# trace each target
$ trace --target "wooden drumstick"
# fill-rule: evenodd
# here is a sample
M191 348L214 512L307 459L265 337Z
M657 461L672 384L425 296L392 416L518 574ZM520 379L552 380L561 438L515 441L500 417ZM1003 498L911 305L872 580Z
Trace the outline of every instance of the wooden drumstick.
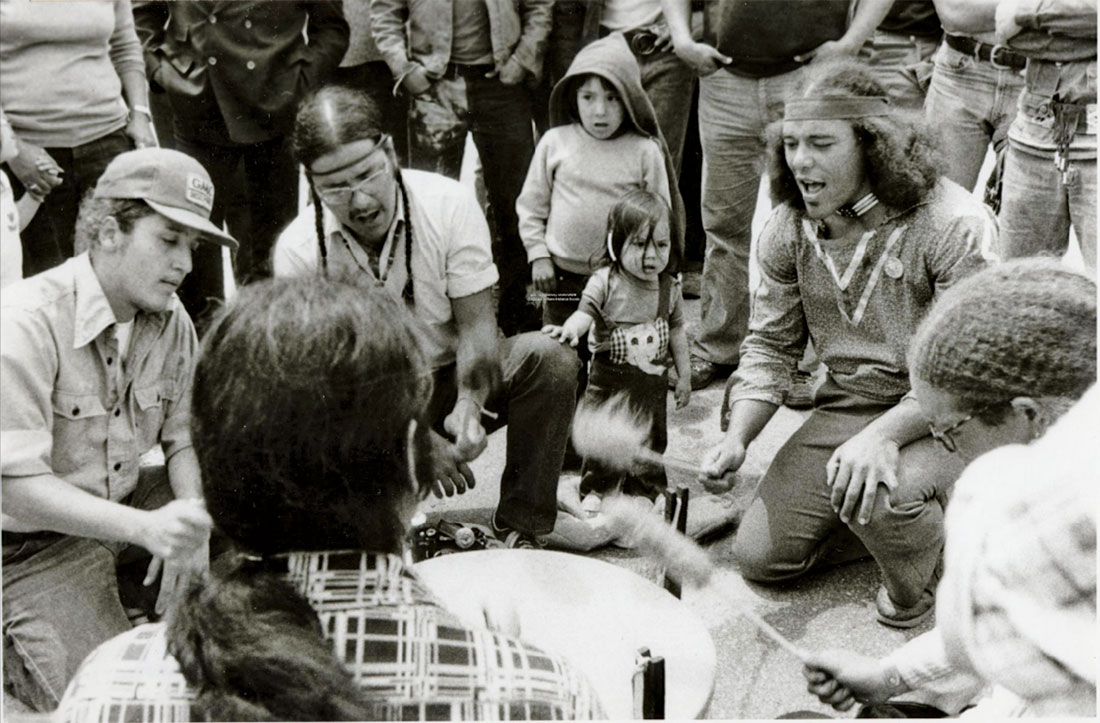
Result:
M593 458L612 468L628 470L639 461L649 462L696 476L702 475L700 468L686 461L658 453L646 446L650 433L651 422L646 416L631 408L628 397L621 393L613 396L606 402L598 405L584 404L578 409L573 422L572 438L575 450L583 457Z
M660 560L666 569L666 574L681 581L700 587L710 584L724 590L723 597L734 604L740 614L783 649L804 663L808 658L807 653L790 641L752 609L740 596L741 591L733 589L732 585L716 576L713 563L702 548L692 540L664 523L653 515L615 497L609 497L603 501L603 512L607 515L609 526L621 535L631 536L639 550Z

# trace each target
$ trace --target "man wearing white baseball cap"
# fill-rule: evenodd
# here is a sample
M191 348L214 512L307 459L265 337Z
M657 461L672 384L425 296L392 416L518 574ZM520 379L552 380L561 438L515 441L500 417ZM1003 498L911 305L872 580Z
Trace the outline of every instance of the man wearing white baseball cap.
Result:
M189 402L191 380L198 344L194 326L174 293L191 269L191 253L200 242L211 242L235 248L236 242L208 221L214 198L210 177L197 161L174 150L150 148L120 154L108 165L90 196L83 201L76 227L77 256L59 266L6 287L0 297L0 430L2 495L4 688L35 710L52 710L83 657L101 642L131 627L119 595L118 567L152 555L143 583L151 586L162 572L156 607L158 614L187 575L206 568L211 521L202 504L199 468L191 446ZM141 465L139 459L158 443L166 461L165 467Z

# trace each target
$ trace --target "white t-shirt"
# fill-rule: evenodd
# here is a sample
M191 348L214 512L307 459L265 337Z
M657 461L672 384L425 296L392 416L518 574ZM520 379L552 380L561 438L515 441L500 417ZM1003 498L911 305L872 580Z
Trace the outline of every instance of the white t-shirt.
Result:
M450 300L466 297L492 287L500 277L492 258L489 228L472 191L454 180L438 174L403 169L402 178L409 197L413 239L412 273L416 315L427 325L426 351L432 368L437 369L455 361L457 331ZM273 270L276 277L319 273L321 265L313 208L308 208L278 237L273 254ZM342 226L332 213L324 209L323 223L329 272L357 271L375 276L366 254L349 230ZM406 282L404 231L395 233L405 221L402 206L398 201L394 219L380 254L382 282L399 298Z

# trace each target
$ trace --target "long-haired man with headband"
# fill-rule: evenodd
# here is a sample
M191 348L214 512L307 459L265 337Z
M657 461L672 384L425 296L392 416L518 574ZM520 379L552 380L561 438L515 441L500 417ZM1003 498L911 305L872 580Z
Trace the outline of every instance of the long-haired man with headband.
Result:
M728 432L705 460L708 487L723 487L717 478L743 464L747 448L782 403L806 345L810 340L829 373L816 395L814 412L779 451L762 480L739 529L734 549L743 576L762 583L797 578L820 562L834 561L853 552L840 543L854 535L879 564L884 582L876 601L880 623L911 628L930 614L943 542L943 503L963 464L929 438L926 420L910 395L905 351L918 324L940 292L983 266L982 249L992 246L996 229L990 213L962 188L939 177L928 136L891 108L884 89L864 68L844 63L823 66L808 74L806 87L786 103L784 120L772 127L770 185L777 206L759 239L760 284L753 294L750 330L742 349L742 361L729 386Z

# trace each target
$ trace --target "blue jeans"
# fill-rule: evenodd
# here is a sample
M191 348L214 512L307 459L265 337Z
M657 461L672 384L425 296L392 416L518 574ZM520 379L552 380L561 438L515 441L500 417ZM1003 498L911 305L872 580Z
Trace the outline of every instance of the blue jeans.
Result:
M875 78L886 88L888 95L897 107L920 112L925 102L925 93L932 70L930 59L938 45L938 39L906 35L878 30L864 45L859 54L859 60L866 63Z
M932 582L944 543L943 511L951 488L965 465L927 435L901 448L897 488L889 494L880 486L869 523L861 526L854 517L846 526L832 508L825 467L834 450L893 405L861 398L842 390L828 376L815 397L815 411L779 450L760 483L734 540L734 552L741 574L748 580L772 583L796 578L841 552L834 543L855 535L878 562L886 588L895 604L905 607L914 605Z
M524 183L535 145L529 93L523 85L507 86L495 78L485 78L486 66L472 66L467 70L436 80L428 91L410 100L409 117L410 165L414 168L436 172L455 178L459 177L467 130L471 132L481 161L490 211L489 221L493 232L493 257L500 273L498 320L505 335L513 335L535 318L534 310L527 310L526 288L530 277L526 253L519 236L515 201Z
M486 408L499 414L498 420L485 419L486 432L492 432L506 424L506 460L500 483L500 498L495 517L499 524L533 535L545 535L553 531L557 508L556 493L575 405L580 362L575 350L537 331L506 338L501 345L503 385L501 389L486 402ZM442 431L442 421L453 407L457 394L454 371L452 366L437 371L429 413L437 431Z
M700 79L699 128L703 154L702 187L702 220L707 239L701 287L702 316L698 337L692 347L692 354L714 363L732 365L738 363L740 346L747 332L749 313L749 263L752 221L756 206L765 154L764 132L767 124L781 119L785 100L800 79L802 71L798 69L789 73L761 79L744 78L721 69Z
M54 710L81 662L96 646L131 627L120 599L116 569L121 561L145 552L139 547L47 532L14 542L12 533L5 533L3 548L3 592L4 684L20 701L38 711ZM138 487L126 504L141 509L156 509L174 499L164 467L143 468Z
M1002 208L999 217L999 252L1002 259L1049 254L1060 256L1066 252L1069 242L1069 232L1071 225L1079 242L1084 264L1093 273L1096 269L1096 213L1097 181L1096 158L1070 161L1072 172L1068 183L1063 181L1062 174L1054 164L1051 154L1022 147L1010 141L1004 172Z
M946 176L968 190L974 189L990 143L998 153L1005 145L1009 127L1016 115L1017 100L1024 83L1021 71L995 68L990 62L981 61L943 44L936 55L933 73L925 104L925 117L939 135L942 159L946 162Z

